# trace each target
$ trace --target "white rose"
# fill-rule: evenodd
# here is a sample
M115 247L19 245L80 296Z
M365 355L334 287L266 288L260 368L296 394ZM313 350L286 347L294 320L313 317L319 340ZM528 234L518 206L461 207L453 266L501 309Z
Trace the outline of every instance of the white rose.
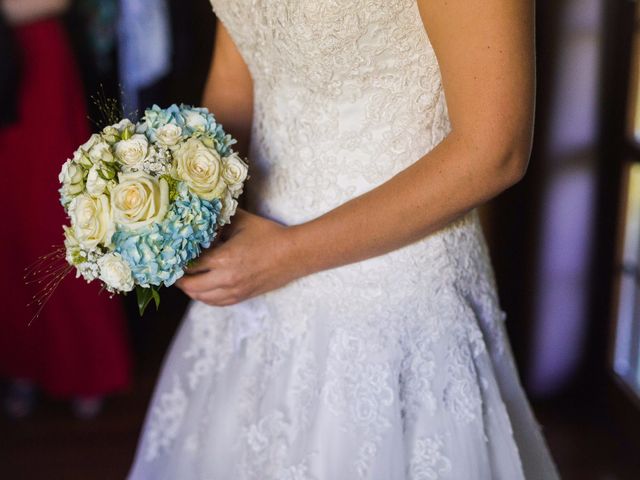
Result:
M81 150L85 152L88 152L95 145L101 141L101 137L99 134L95 133L90 136L90 138L85 143L80 146L79 150Z
M110 288L116 291L125 292L131 291L134 287L134 282L130 266L126 263L118 253L108 253L97 260L97 264L99 268L99 278Z
M113 144L126 135L130 136L134 133L135 129L135 125L128 119L124 119L119 122L113 125L108 126L103 129L101 133L103 139L107 141L108 143Z
M208 200L221 197L224 193L227 187L222 177L222 161L220 156L215 149L207 147L199 139L191 138L179 146L174 154L175 170L177 177L185 182L191 191L202 198Z
M86 254L82 250L75 236L73 228L67 226L63 226L64 234L65 258L67 262L71 265L76 265L86 260Z
M63 165L58 178L63 187L65 194L74 195L81 193L83 189L83 182L84 172L83 168L72 160L67 160Z
M107 186L108 182L100 176L97 165L94 165L89 171L86 181L86 192L95 197L103 194Z
M119 132L123 132L126 130L132 132L135 130L135 126L130 120L125 118L118 122L117 124L113 125Z
M111 217L108 196L102 195L95 198L83 193L74 198L69 207L69 214L76 239L83 248L90 250L94 248L99 244L108 245L114 232L114 225Z
M222 205L220 213L218 217L217 222L220 226L230 223L231 217L235 214L238 204L237 200L233 198L231 193L228 189L222 202Z
M131 173L120 173L119 182L111 191L111 206L116 224L133 229L141 228L155 222L161 222L167 213L169 202L169 189L166 180L156 178L142 172L135 172Z
M156 137L159 142L167 146L173 146L177 144L181 138L182 133L182 129L178 125L172 124L167 124L160 128L156 132Z
M76 163L83 165L89 168L92 163L91 162L86 155L86 152L83 151L81 147L74 152L72 160Z
M242 193L243 184L247 177L248 171L248 165L235 153L223 159L223 167L222 176L235 198Z
M114 161L114 159L110 144L105 141L98 141L87 151L87 155L93 163L97 163L102 162L110 163Z
M136 134L126 140L122 140L115 144L115 154L120 162L130 167L135 167L145 159L148 153L149 145L145 136L141 134Z
M205 131L207 124L206 118L201 114L197 112L193 111L186 111L182 113L186 126L196 131Z
M107 142L111 144L113 144L119 139L120 135L120 131L114 126L107 126L102 130L101 135L102 133L102 138Z

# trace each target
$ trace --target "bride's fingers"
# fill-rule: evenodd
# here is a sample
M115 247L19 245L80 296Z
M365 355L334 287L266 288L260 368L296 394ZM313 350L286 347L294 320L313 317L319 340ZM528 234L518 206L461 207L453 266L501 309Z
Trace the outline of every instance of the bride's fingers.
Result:
M193 299L200 301L209 305L222 307L232 305L237 303L242 300L239 296L232 294L229 289L219 289L211 291L203 293L194 295Z
M197 291L185 289L182 289L186 295L195 300L200 301L215 306L228 306L237 303L242 300L242 296L235 289L222 287L204 291Z
M201 255L190 263L185 269L185 272L190 275L194 274L203 273L212 270L213 265L220 249L224 243L220 238L216 237L209 248L203 251Z
M229 274L223 271L217 270L209 270L205 272L192 274L184 276L176 282L176 286L189 295L192 294L196 294L212 290L229 287L231 283L231 279Z
M198 274L205 273L211 270L211 268L207 266L200 262L194 262L193 264L189 265L184 269L186 274L189 275L196 275Z

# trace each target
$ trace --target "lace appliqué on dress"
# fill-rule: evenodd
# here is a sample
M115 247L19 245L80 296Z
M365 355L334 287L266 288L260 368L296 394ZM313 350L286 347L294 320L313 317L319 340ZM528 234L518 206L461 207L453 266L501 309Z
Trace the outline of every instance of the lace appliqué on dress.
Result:
M444 446L442 441L436 437L419 438L415 445L412 458L410 460L408 468L408 480L439 480L445 478L447 474L451 472L451 462L443 453Z
M147 439L146 448L144 456L147 461L153 461L159 454L169 450L181 427L183 416L185 415L188 402L187 396L182 388L179 378L175 376L172 390L161 394L156 405L151 413L153 419L147 432Z

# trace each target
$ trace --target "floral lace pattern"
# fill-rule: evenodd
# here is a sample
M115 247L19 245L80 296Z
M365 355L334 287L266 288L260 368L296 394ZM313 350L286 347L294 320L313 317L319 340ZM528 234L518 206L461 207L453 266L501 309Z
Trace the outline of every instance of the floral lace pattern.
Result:
M146 461L152 461L164 450L168 450L177 434L182 422L187 406L187 398L181 386L178 378L175 378L173 389L168 392L164 392L160 397L152 413L156 420L150 427L147 433L149 442L148 440L145 456Z
M285 480L488 479L557 478L517 379L504 336L504 313L499 307L491 265L476 211L472 211L447 227L411 245L371 259L298 279L285 287L234 306L219 308L193 302L173 343L149 411L130 479ZM424 29L415 0L211 0L216 13L227 28L248 66L254 82L254 114L250 153L251 178L247 194L252 209L289 225L309 220L382 183L423 156L445 138L451 129L437 59ZM503 402L502 388L510 389Z
M408 476L410 480L436 480L444 478L451 470L451 462L443 453L444 444L439 438L428 437L419 439L416 443L414 455L409 463Z

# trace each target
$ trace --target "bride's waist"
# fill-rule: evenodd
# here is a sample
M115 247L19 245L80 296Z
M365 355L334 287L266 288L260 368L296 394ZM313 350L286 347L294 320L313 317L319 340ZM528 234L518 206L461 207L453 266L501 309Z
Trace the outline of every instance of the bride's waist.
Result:
M442 296L446 296L448 292L456 291L458 285L471 285L479 280L479 276L490 273L491 269L478 219L475 209L458 220L438 231L411 244L379 256L316 273L299 279L283 289L280 293L276 291L271 295L274 302L278 303L281 296L284 301L293 295L302 299L309 297L311 303L319 291L329 298L348 300L355 295L370 300L385 298L394 305L424 297L434 299L430 293L438 293Z
M308 152L304 147L294 153L287 153L272 150L262 151L250 158L250 178L247 184L245 197L250 208L257 212L286 223L296 223L312 219L380 186L412 163L414 158L420 156L419 149L413 156L408 154L395 156L392 152L378 151L376 159L374 152L364 153L360 150L328 151L324 157L318 151Z

